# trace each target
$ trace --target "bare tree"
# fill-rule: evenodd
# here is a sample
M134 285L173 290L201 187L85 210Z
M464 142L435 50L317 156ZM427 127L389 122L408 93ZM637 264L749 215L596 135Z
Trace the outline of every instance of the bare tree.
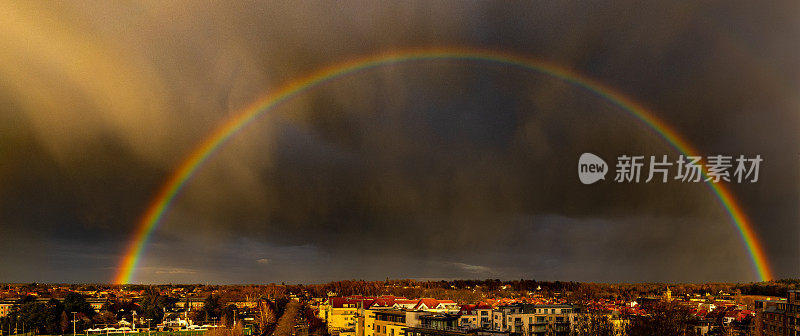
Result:
M287 303L285 310L283 314L278 321L275 331L274 336L292 336L296 322L297 317L300 309L300 303L296 301L292 300Z
M69 328L69 319L66 313L67 312L62 311L61 313L60 320L60 324L59 324L61 331L62 334L66 333L66 332Z
M256 317L256 322L259 326L259 329L262 335L267 334L273 330L277 321L277 315L272 303L266 300L261 299L258 303L258 314Z
M587 313L579 315L570 334L572 336L615 336L615 327L611 319L610 314L605 314L601 312L591 311Z

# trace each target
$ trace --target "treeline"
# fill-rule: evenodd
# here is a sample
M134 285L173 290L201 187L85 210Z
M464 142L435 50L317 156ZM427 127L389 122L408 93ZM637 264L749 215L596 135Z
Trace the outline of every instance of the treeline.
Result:
M421 281L409 280L368 281L355 280L340 281L316 285L296 285L284 286L286 293L303 294L313 297L326 297L329 293L341 296L354 295L394 295L412 298L423 297L433 297L441 299L451 299L461 303L471 303L488 298L511 298L527 296L533 292L546 297L560 296L571 301L578 302L586 300L607 299L632 300L644 296L661 295L668 286L675 297L698 294L702 296L724 293L735 295L758 295L787 297L787 290L800 289L800 280L792 279L764 282L739 284L725 283L685 284L652 283L620 284L525 280L508 280L489 279L485 280Z
M412 298L423 297L434 297L442 299L450 299L464 303L471 303L488 298L509 298L527 296L531 293L538 293L547 296L561 296L568 299L580 300L591 299L614 299L631 300L641 296L660 295L668 285L674 296L679 297L683 295L716 295L720 292L745 295L786 296L788 290L800 288L800 279L788 279L764 282L744 283L671 284L665 283L591 283L552 281L486 279L482 280L422 281L406 279L379 281L349 280L332 282L324 284L297 285L277 284L255 285L202 285L198 284L180 285L101 285L97 284L81 285L69 285L68 290L50 285L37 284L15 285L3 285L10 289L15 288L19 292L37 292L42 297L64 297L69 294L69 290L85 291L109 290L111 299L115 299L116 290L143 291L147 293L169 293L174 289L182 289L180 296L205 297L215 294L222 302L241 301L254 301L261 298L276 299L288 297L292 295L301 298L326 297L330 294L339 296L358 295L376 296L381 295L394 295ZM157 305L168 306L170 302L162 302Z
M150 289L134 303L132 299L109 299L98 312L92 308L83 295L75 292L70 292L64 295L63 300L52 298L46 301L40 300L33 296L26 296L17 300L7 316L0 318L0 325L6 331L15 329L19 332L35 332L41 334L61 334L75 330L79 332L94 326L108 326L116 324L123 318L133 322L133 315L137 313L137 318L148 320L154 325L161 322L165 311L174 307L178 299L163 295L154 289Z
M274 335L278 336L297 335L322 335L327 333L325 321L319 318L316 313L306 302L297 300L291 300L284 298L271 300L263 298L258 300L257 307L253 313L255 322L253 334L265 336Z
M18 300L12 308L8 315L0 318L0 326L7 332L34 332L40 334L63 334L68 331L72 331L73 327L79 327L84 328L96 316L95 312L81 295L76 293L70 293L65 296L63 302L53 298L44 302L38 301L34 296L27 296ZM73 325L73 317L75 322Z
M32 332L40 334L61 334L70 333L74 330L79 333L89 328L114 325L124 319L130 322L134 320L147 321L149 325L154 327L165 319L185 316L181 313L173 310L180 299L163 294L155 288L148 288L142 296L135 301L120 299L108 300L98 313L91 307L84 296L75 292L68 293L63 300L52 298L48 300L40 300L33 296L27 296L16 301L8 316L0 318L0 326L5 333L17 333ZM209 294L205 299L201 308L193 309L188 312L188 317L198 324L212 323L228 327L226 336L241 334L245 315L254 317L253 333L257 335L286 335L297 326L302 326L310 334L322 334L325 330L325 324L308 305L305 301L293 300L287 296L271 299L266 296L276 294L262 287L254 287L253 296L257 292L264 295L251 297L251 302L258 302L255 309L238 309L232 302L214 294ZM139 328L147 325L137 324Z

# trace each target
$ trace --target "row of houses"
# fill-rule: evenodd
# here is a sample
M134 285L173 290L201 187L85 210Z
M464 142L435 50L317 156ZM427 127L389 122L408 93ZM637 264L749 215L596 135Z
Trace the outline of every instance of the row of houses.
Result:
M441 300L426 298L409 300L403 297L386 296L372 297L353 296L330 298L319 306L319 317L327 322L329 334L344 336L410 336L521 335L541 336L550 335L568 335L577 316L577 308L569 304L547 304L517 303L495 306L482 302L476 304L460 305L451 300Z
M11 311L12 307L17 303L19 299L8 299L0 300L0 317L4 317L8 315ZM99 312L108 301L107 299L89 298L85 299L92 309ZM40 297L35 299L36 302L45 303L49 302L52 298L42 298ZM63 301L63 298L58 298L55 300Z
M175 308L191 310L202 308L206 298L185 298L175 303ZM11 308L20 300L18 299L10 299L0 300L0 317L5 317L11 312ZM109 299L105 298L87 298L86 301L95 311L100 312L107 303L110 303ZM234 305L239 309L244 309L246 308L253 309L257 307L257 301L234 301L229 303ZM52 299L48 298L39 298L34 299L38 302L45 303ZM58 301L63 301L63 298L57 298ZM134 302L136 302L137 298L133 298Z

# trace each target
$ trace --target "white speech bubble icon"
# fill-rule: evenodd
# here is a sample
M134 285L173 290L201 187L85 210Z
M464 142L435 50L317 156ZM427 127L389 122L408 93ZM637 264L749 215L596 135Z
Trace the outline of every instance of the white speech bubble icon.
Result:
M608 166L604 160L597 156L591 153L584 153L579 157L578 168L578 174L580 181L584 184L592 184L604 178L608 170Z

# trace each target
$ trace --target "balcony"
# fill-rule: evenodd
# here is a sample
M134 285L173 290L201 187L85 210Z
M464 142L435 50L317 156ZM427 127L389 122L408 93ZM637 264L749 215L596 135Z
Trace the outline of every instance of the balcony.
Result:
M561 324L563 325L556 325L554 329L556 333L569 332L570 330L569 325L565 325Z
M545 324L537 325L531 325L529 329L529 332L534 333L542 333L547 331L547 327L546 322Z
M470 328L466 327L451 327L439 325L423 324L422 324L417 328L425 329L438 330L456 332L464 332L468 330Z

